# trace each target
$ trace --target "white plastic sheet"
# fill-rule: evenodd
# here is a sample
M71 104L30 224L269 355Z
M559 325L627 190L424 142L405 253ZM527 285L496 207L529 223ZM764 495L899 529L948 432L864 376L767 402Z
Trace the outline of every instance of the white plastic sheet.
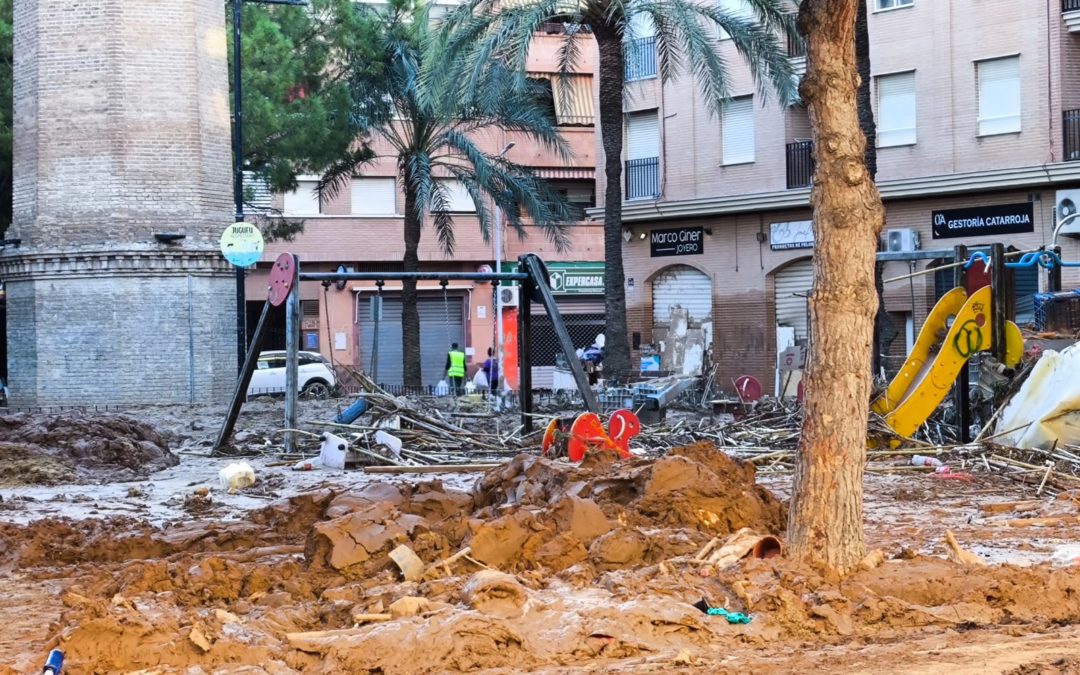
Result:
M1048 449L1056 442L1058 446L1080 444L1080 342L1060 351L1046 350L1026 381L1004 410L998 422L995 433L1002 434L995 442L1014 447L1032 449Z

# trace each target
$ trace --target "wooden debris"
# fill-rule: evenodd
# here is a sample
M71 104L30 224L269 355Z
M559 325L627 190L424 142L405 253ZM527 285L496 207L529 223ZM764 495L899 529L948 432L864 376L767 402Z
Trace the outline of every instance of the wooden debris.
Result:
M945 539L947 547L947 555L949 559L955 562L966 565L984 565L987 563L977 555L961 548L951 530L945 531Z
M388 613L363 613L361 614L354 614L352 617L353 622L357 624L387 621L391 620L394 617Z
M456 464L436 464L413 466L369 466L364 469L366 473L386 474L460 472L474 472L485 471L503 466L504 462L498 463Z
M459 560L468 557L471 552L471 547L467 546L451 556L441 561L429 565L423 572L423 577L427 576L441 567L442 567L448 576L450 576L450 565Z

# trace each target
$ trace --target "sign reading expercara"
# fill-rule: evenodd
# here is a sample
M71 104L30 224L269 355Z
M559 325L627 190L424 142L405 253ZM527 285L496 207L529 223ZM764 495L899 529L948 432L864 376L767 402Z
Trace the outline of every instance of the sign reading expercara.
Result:
M781 250L806 249L814 247L813 221L806 220L804 221L776 222L770 224L770 250Z
M933 238L937 239L976 236L1025 233L1034 231L1033 203L1029 202L1011 204L933 211L932 218Z
M703 242L704 232L702 227L655 230L650 231L650 251L651 257L694 255L703 254Z

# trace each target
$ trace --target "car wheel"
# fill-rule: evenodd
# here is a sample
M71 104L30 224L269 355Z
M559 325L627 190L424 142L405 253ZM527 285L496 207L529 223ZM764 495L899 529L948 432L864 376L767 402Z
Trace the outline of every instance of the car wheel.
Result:
M323 400L330 397L330 388L328 384L321 380L313 380L308 383L301 392L301 397L311 399Z

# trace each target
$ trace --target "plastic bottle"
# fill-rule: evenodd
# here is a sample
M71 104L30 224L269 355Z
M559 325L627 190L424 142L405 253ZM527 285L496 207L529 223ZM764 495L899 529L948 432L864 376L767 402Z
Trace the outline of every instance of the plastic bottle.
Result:
M919 466L940 467L944 465L942 461L934 457L919 455L914 455L910 463L914 466Z

